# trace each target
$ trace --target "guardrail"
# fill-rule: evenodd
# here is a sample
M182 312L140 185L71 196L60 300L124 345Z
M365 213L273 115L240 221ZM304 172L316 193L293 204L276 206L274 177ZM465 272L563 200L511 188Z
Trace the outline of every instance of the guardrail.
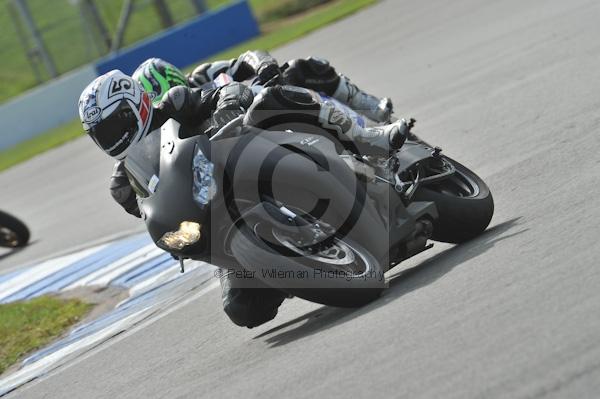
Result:
M151 57L162 57L177 66L183 68L258 35L260 30L247 1L240 1L228 6L203 14L197 18L145 40L138 44L101 59L97 63L83 67L36 88L0 106L0 150L8 148L23 141L40 135L77 117L77 101L80 94L87 84L96 77L112 69L120 69L129 74L144 60Z

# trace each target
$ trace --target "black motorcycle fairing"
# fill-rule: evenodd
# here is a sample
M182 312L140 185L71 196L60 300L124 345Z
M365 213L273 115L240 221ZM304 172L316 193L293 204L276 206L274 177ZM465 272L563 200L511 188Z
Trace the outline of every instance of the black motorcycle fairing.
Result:
M407 209L389 185L369 183L360 180L339 155L334 144L324 136L299 133L266 131L253 128L243 128L242 135L211 141L204 135L180 138L180 124L169 119L146 145L152 148L141 149L126 162L142 185L147 186L146 195L139 199L139 206L151 237L157 244L165 233L178 230L180 223L186 220L202 224L202 238L199 243L178 252L168 248L163 248L178 256L211 261L227 257L223 244L228 239L229 227L238 222L244 211L264 202L274 200L299 213L306 212L337 229L337 234L359 241L383 264L388 264L390 248L410 238L410 233L415 229L417 217L436 218L435 206L431 203ZM193 158L198 148L213 165L217 194L209 205L202 206L193 201ZM430 155L427 149L421 149L411 158L407 156L403 158L409 164ZM153 163L148 154L160 153L160 161ZM156 137L160 137L160 149L156 148Z
M152 195L152 186L155 180L153 176L159 177L160 167L161 129L155 129L147 134L141 141L132 145L125 160L125 171L134 190L138 197L145 198Z
M178 136L180 124L170 118L161 128L160 135L160 157L158 174L153 187L148 187L148 197L138 199L142 217L153 240L158 246L158 242L165 233L178 230L180 223L184 221L196 222L202 224L202 238L197 245L182 252L182 256L189 252L200 253L209 246L210 239L209 228L206 222L210 211L210 207L201 207L193 201L193 176L192 163L196 148L201 148L207 154L209 145L207 136L200 135L182 139ZM132 167L132 169L139 170L140 158L132 157L130 153L125 162L126 168ZM157 145L154 143L148 142L144 145ZM173 252L170 248L163 248Z
M235 223L242 213L235 203L237 199L242 198L253 204L261 203L265 197L273 198L289 207L322 219L339 230L342 235L350 234L355 237L360 237L361 243L379 258L386 258L389 242L388 227L377 211L372 200L368 197L366 185L360 183L353 172L339 156L333 142L322 136L299 133L267 131L247 127L241 137L220 140L212 143L211 159L219 176L219 188L225 191L213 201L213 215L223 209L227 217L226 226Z
M158 180L148 196L139 200L140 209L151 236L156 243L166 232L178 230L181 221L193 221L202 223L202 244L186 250L184 255L193 253L195 257L211 252L208 247L213 239L216 245L221 245L225 234L221 227L233 224L240 215L235 204L241 199L257 204L262 202L264 194L303 212L312 212L346 234L361 238L365 246L377 257L387 257L389 236L386 224L380 217L366 191L366 187L360 185L354 174L338 155L332 142L324 137L297 133L263 131L259 129L247 128L242 136L210 142L206 136L202 135L181 139L178 134L180 125L171 119L162 126L160 134L161 144ZM203 153L214 165L214 175L218 193L209 206L202 208L192 200L192 161L196 147L202 148ZM145 177L144 183L148 185L151 178Z

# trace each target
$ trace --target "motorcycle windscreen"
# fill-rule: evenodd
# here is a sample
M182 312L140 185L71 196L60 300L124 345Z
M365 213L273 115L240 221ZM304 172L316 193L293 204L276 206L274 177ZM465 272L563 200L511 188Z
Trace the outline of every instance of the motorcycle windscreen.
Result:
M149 197L155 192L159 182L160 160L161 132L159 128L147 134L141 141L132 146L129 151L125 160L125 168L131 183L137 195L143 198Z

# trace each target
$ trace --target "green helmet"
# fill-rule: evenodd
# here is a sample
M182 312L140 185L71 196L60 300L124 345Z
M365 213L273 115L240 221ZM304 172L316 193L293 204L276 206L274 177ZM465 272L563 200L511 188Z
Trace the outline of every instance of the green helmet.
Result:
M139 82L151 98L154 105L157 105L170 88L177 86L189 86L187 78L180 69L169 63L159 58L150 58L143 62L134 72L132 77Z

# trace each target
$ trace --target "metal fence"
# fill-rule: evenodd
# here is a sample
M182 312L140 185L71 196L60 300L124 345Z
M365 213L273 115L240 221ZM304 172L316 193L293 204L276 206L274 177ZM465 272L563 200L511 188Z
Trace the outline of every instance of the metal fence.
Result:
M0 68L0 102L28 88L75 68L160 31L194 17L205 10L228 2L228 0L36 0L0 0L0 47L2 54L2 68Z

